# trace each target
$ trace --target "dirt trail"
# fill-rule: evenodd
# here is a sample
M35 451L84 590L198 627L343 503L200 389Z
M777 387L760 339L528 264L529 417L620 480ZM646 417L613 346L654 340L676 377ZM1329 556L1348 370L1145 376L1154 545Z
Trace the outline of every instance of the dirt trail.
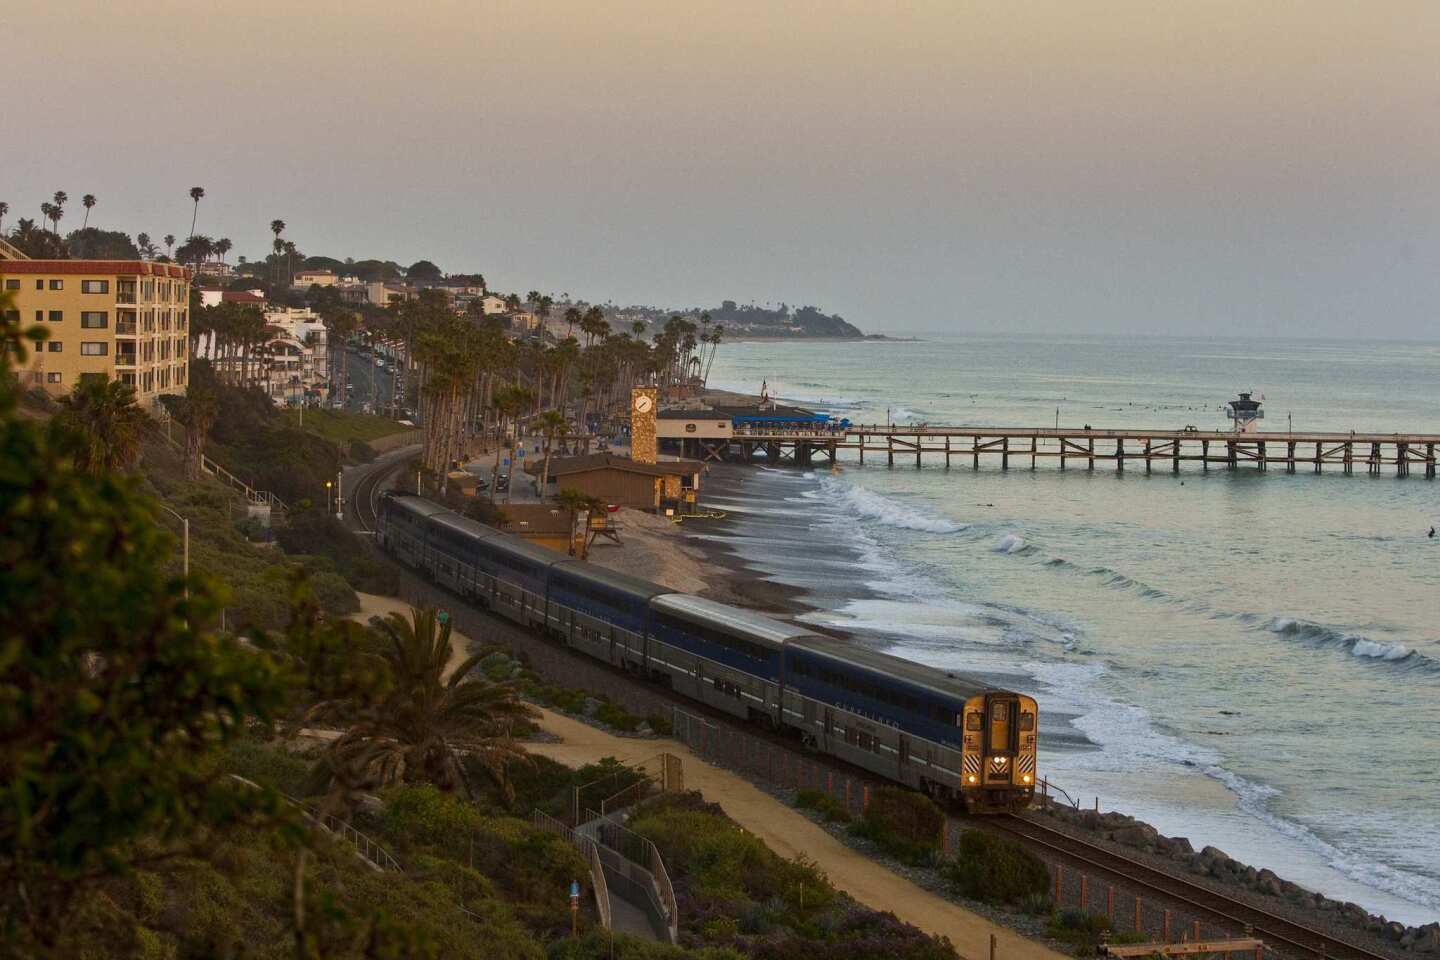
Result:
M836 886L872 908L885 910L929 933L948 937L962 955L975 960L989 957L989 935L997 936L997 960L1061 960L1066 956L944 900L850 849L810 820L737 775L704 762L677 741L620 738L546 709L539 726L561 738L561 743L527 743L526 748L574 768L610 755L624 762L639 762L666 751L682 758L686 789L700 790L707 801L719 803L732 819L762 839L772 850L790 859L804 853L816 862Z

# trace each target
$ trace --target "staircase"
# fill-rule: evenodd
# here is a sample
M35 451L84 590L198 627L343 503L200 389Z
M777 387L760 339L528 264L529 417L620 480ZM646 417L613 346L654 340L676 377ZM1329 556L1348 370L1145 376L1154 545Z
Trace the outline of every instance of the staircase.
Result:
M257 489L239 478L225 468L201 453L201 470L228 484L245 497L248 507L277 509L284 513L289 513L288 505L280 498L271 492ZM178 452L184 454L185 450L183 445L169 436L168 432L160 431L157 427L156 434Z

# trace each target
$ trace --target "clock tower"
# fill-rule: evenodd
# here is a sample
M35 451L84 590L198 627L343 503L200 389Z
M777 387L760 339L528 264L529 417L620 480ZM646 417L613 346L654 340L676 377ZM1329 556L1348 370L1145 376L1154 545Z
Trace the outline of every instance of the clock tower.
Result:
M657 458L656 420L657 390L653 387L637 387L632 389L631 408L631 458L638 463L654 464Z

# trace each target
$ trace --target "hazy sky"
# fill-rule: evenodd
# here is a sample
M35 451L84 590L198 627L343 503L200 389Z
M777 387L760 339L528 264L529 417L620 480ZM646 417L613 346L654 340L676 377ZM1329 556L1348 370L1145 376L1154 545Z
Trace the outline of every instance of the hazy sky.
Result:
M531 2L251 0L247 3L3 0L0 198L27 217L57 188L72 196L64 227L79 225L81 193L99 196L91 223L154 235L189 232L189 186L205 186L198 232L233 238L237 254L264 255L273 217L307 253L434 260L448 271L479 269L499 288L668 305L753 300L820 304L873 331L990 330L1440 337L1440 3L1241 0L826 2Z

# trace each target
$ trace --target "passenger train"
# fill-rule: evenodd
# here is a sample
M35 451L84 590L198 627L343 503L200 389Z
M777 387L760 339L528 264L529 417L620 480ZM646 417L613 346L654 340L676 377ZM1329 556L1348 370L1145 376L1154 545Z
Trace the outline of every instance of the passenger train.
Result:
M812 748L945 801L961 801L970 812L1014 811L1030 804L1036 784L1037 704L1032 697L997 689L732 606L687 594L559 554L483 525L420 497L389 491L383 499L376 532L381 548L438 584L525 627L539 630L579 651L731 715L796 736Z

